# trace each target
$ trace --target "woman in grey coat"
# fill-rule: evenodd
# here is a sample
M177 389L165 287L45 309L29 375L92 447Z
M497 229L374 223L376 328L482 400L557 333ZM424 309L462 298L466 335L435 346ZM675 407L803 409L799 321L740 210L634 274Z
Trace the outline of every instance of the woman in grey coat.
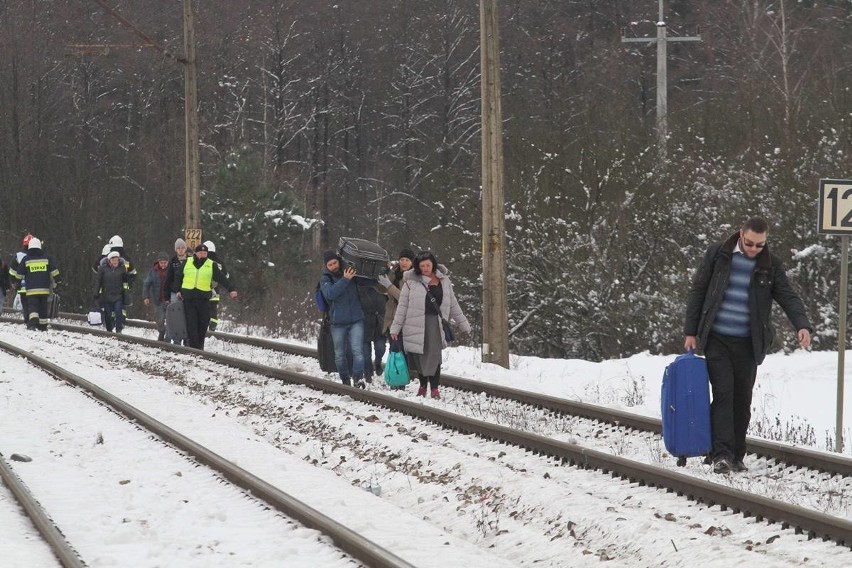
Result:
M390 328L391 339L396 340L400 334L405 338L405 351L411 355L420 377L420 386L417 396L425 396L428 384L432 398L440 398L438 389L443 348L446 344L441 319L455 322L463 333L469 333L471 328L458 303L453 291L452 285L444 267L439 265L431 252L425 251L419 253L415 259L413 269L404 273L397 310Z

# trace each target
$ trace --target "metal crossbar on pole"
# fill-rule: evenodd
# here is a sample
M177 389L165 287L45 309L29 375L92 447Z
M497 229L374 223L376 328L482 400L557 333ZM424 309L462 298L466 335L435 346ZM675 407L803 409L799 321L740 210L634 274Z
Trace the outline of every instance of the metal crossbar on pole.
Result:
M667 154L667 139L668 135L667 118L667 42L694 42L701 41L701 36L667 37L667 26L664 19L664 11L663 0L659 0L659 17L656 25L657 29L656 38L638 38L622 36L621 43L657 43L657 69L656 124L658 143L658 157L660 165L665 162Z

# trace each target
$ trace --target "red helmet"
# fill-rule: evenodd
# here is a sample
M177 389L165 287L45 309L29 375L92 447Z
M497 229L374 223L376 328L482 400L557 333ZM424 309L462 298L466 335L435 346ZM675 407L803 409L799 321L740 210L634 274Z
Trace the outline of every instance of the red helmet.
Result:
M23 239L22 244L25 248L26 247L28 246L30 241L34 238L32 234L27 234Z

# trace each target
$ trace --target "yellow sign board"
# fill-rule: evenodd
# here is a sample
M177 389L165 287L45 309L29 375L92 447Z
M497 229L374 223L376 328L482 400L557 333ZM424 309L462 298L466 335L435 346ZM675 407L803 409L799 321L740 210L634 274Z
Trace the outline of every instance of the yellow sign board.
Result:
M185 231L185 235L184 239L186 242L188 247L194 250L201 242L202 234L202 230L199 228L186 228Z

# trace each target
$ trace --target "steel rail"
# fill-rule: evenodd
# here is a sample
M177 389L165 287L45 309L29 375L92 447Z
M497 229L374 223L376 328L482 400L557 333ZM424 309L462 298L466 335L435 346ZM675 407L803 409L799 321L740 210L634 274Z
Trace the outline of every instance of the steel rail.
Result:
M509 400L558 413L597 421L603 423L661 435L662 427L660 419L596 405L484 382L442 373L441 381L444 386L472 393L484 393L489 396ZM822 452L763 439L748 437L747 442L747 452L787 465L847 477L852 475L852 459L832 452ZM260 338L216 331L209 334L222 340L240 344L246 344L271 350L304 357L317 358L317 349ZM147 327L155 327L153 323L140 320L131 320L129 324ZM60 314L70 319L86 319L78 314Z
M272 507L308 527L327 535L338 548L370 567L389 568L415 568L411 564L396 555L249 472L178 432L91 382L45 359L10 344L0 341L0 349L24 358L53 376L86 391L93 397L155 434L178 449L192 456L200 463L218 472L231 482L247 491L254 496L269 503ZM129 336L118 336L125 339L155 347L167 345L161 342ZM87 330L97 335L116 336L107 332L98 330ZM171 346L174 350L205 353L178 346ZM60 324L53 324L58 328L64 328L70 331L80 331Z
M267 366L220 354L173 345L155 340L54 323L56 328L77 332L81 331L181 353L192 353L234 368L280 380L287 383L300 385L392 409L456 431L515 446L539 455L549 456L584 469L593 469L642 485L660 488L711 506L716 505L758 520L781 524L783 528L791 528L812 538L822 538L852 548L852 521L695 478L666 468L634 461L581 446L489 423L373 391L360 389L323 379Z
M574 416L612 425L662 435L662 427L660 419L596 405L484 382L442 373L441 381L444 386L472 393L484 393L489 396L513 401L560 414ZM819 451L754 437L747 437L747 453L773 460L780 464L846 477L852 476L852 459L835 453ZM298 356L317 358L317 349L260 338L216 331L209 334L224 341L249 345ZM154 323L139 320L128 320L129 325L154 328ZM64 313L60 317L77 320L85 320L85 315Z
M85 568L85 564L40 504L10 466L0 453L0 478L10 490L44 540L64 568Z

